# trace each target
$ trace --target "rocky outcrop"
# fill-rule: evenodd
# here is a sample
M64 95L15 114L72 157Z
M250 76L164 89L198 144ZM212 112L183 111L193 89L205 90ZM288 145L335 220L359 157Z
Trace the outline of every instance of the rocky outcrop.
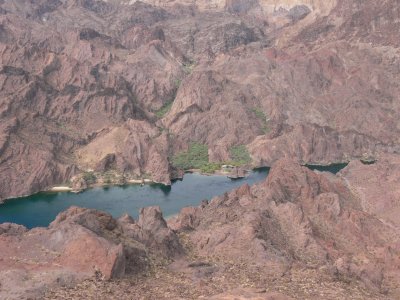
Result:
M375 163L363 163L359 161L354 161L341 173L348 186L359 198L362 209L368 213L377 217L382 222L390 226L393 226L398 229L400 225L399 216L400 211L399 192L399 173L400 161L398 155L385 155L380 157Z
M20 235L26 232L28 230L24 226L16 224L10 223L2 223L4 224L0 224L0 235Z
M163 218L162 213L159 207L149 207L141 209L138 221L136 222L128 216L124 216L118 220L119 223L122 227L123 232L128 236L143 243L151 249L155 249L158 253L167 257L177 257L183 254L183 249L176 234L168 227L166 222Z
M385 171L379 164L371 166L353 162L337 177L330 174L314 172L287 159L277 161L272 169L266 182L252 187L245 186L233 192L214 199L207 205L191 209L185 209L170 225L178 231L188 232L197 254L203 257L215 256L224 261L242 261L248 268L263 269L263 276L277 278L291 272L300 266L316 269L318 274L326 274L334 280L340 278L357 278L370 289L395 295L399 292L398 282L400 274L397 269L400 235L393 217L397 212L397 204L393 197L380 201L372 194L376 209L365 205L369 202L365 195L357 192L363 190L363 183L370 185L368 178L373 177L377 168ZM383 180L380 188L395 192L392 181Z
M313 124L307 125L297 125L278 137L272 138L268 136L257 137L248 147L251 154L254 160L259 165L269 166L283 157L288 157L293 158L300 162L311 164L325 164L327 165L338 162L345 162L350 160L354 157L360 157L371 155L375 155L381 148L380 142L369 136L360 134L354 131L338 132L331 128L326 126L320 126Z
M70 285L86 278L109 279L120 278L129 275L139 274L149 268L149 254L158 253L167 258L183 252L177 236L167 226L158 208L145 209L146 213L142 213L136 229L139 234L135 235L126 230L128 225L126 221L117 221L109 214L97 211L75 207L71 208L58 215L48 228L36 228L29 231L22 226L11 224L1 224L0 229L0 262L1 266L0 277L1 287L0 296L7 299L41 295L45 288L61 285Z
M275 163L266 180L253 186L246 185L209 201L203 201L200 206L183 208L181 213L165 222L158 206L141 209L138 221L125 214L117 220L108 214L94 210L73 207L58 215L48 228L27 229L15 224L0 225L0 281L2 285L1 296L15 298L39 295L51 286L57 289L45 296L50 299L71 295L78 300L90 297L92 292L102 295L111 289L121 299L127 299L134 293L163 297L167 291L170 298L195 298L201 295L211 299L228 299L232 297L247 299L302 299L318 295L328 295L326 299L347 299L351 297L363 299L396 299L400 292L399 254L400 236L398 223L395 217L398 212L396 176L398 160L397 154L380 158L373 165L354 161L336 175L311 170L290 159L282 159ZM374 193L373 186L382 191L386 192ZM79 285L75 282L90 278ZM101 279L115 279L109 282Z
M2 90L0 112L5 124L14 118L19 125L11 131L0 129L1 174L5 176L1 181L0 198L22 195L45 189L55 184L68 181L71 177L87 168L78 150L93 143L101 131L121 127L126 121L151 120L151 132L157 131L152 114L171 98L176 89L175 80L184 74L182 66L184 59L176 47L162 38L162 33L152 34L154 29L148 28L150 39L146 39L135 46L136 52L129 55L128 45L123 46L124 38L129 39L128 29L147 22L147 16L162 14L162 10L143 5L133 6L127 10L136 13L123 13L128 9L115 3L105 5L106 9L92 9L105 2L88 3L80 1L65 1L49 9L44 9L40 0L22 4L6 2L1 4L8 12L8 17L2 19L5 39L1 51L1 63L5 66L1 72ZM129 166L128 171L134 174L153 171L156 181L169 183L167 157L153 158L159 153L155 148L151 157L140 157L148 151L133 153L142 164L160 163L164 167L159 170L155 167ZM102 29L109 27L103 12L117 16L121 33L118 37ZM93 168L105 158L97 153L89 153ZM9 164L26 173L9 174ZM27 46L18 50L13 46L17 39ZM135 128L128 126L128 130L133 130L131 145L135 142ZM5 96L12 85L15 92L12 96ZM21 61L13 63L13 54L21 57ZM170 76L166 76L165 69L170 69ZM164 83L156 79L156 72ZM86 20L102 20L98 23ZM115 51L122 51L118 56Z
M114 296L120 299L130 299L133 294L145 297L180 299L200 298L215 299L310 299L322 297L329 299L397 299L400 294L399 273L400 236L397 220L393 218L397 212L396 179L392 172L396 172L398 157L393 155L368 165L353 161L337 175L310 170L291 159L282 159L275 163L266 180L253 186L245 185L231 192L208 201L203 201L200 206L183 208L181 213L165 222L158 207L143 208L137 221L126 215L117 220L105 213L78 208L72 208L58 216L48 229L37 229L10 235L6 234L0 235L0 240L8 239L19 245L37 238L36 231L42 233L40 245L61 245L68 250L68 261L63 251L59 252L57 261L73 270L74 277L88 267L88 262L103 258L96 269L110 272L110 266L115 264L113 276L119 276L124 265L128 277L122 280L108 281L85 281L71 289L65 288L46 293L46 299L65 297L84 299L92 296L105 297L112 291ZM379 189L388 190L388 197L369 194L369 186L377 185L379 180ZM152 264L151 270L142 277L137 272L142 265ZM28 252L20 247L16 254L20 263L28 264L20 258ZM68 229L74 225L74 239L66 238ZM121 250L125 259L125 265L119 260L117 248ZM103 257L103 250L116 248L110 255ZM161 263L153 260L156 256L169 259ZM57 231L57 238L43 233ZM78 254L79 247L86 247L86 253ZM87 251L96 240L96 250ZM98 254L89 260L88 252ZM61 281L66 282L67 275L61 274ZM11 250L1 249L4 257ZM79 239L83 235L87 244ZM75 238L81 242L74 243Z
M294 158L303 163L324 163L345 161L367 155L400 151L397 147L399 107L397 38L393 35L397 30L395 3L391 0L378 5L367 1L355 6L352 1L218 1L106 1L66 1L2 1L0 5L0 29L0 100L0 199L29 194L68 182L74 177L88 170L111 171L127 178L151 177L153 181L168 184L176 171L170 165L171 157L186 149L191 141L207 144L211 162L231 161L230 148L245 144L252 154L254 165L270 165L283 156Z

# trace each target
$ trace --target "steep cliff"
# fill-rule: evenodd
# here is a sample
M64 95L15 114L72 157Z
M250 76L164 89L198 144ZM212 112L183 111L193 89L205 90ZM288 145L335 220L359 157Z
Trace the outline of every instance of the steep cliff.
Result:
M210 161L225 162L231 160L230 149L235 146L246 145L255 166L270 165L283 156L293 158L303 163L319 164L346 161L352 158L373 157L381 153L399 153L399 63L397 31L398 6L396 1L385 1L381 3L346 1L148 1L36 0L32 1L1 1L0 6L0 119L0 199L28 194L70 181L74 176L91 170L112 171L128 178L150 177L157 182L170 183L171 157L185 150L191 142L207 144Z

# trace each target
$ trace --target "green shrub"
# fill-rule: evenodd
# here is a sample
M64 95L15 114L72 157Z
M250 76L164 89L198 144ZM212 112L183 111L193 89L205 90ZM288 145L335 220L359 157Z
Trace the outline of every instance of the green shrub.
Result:
M185 170L192 169L200 169L205 166L209 163L208 150L208 146L200 143L191 143L189 147L188 151L175 155L172 159L172 164L177 168Z
M159 118L163 118L170 110L172 106L173 102L174 101L169 101L165 103L160 109L155 112L156 116Z
M261 128L263 133L266 134L268 131L268 127L267 118L264 112L259 108L253 108L252 111L255 115L262 123L262 128Z
M252 160L248 151L245 145L237 145L239 146L234 146L230 148L230 154L232 161L234 165L242 165L249 164L253 161Z
M182 81L181 79L176 79L174 83L175 83L176 90L179 89L180 85L181 85ZM175 93L176 95L176 92Z
M170 100L165 103L164 104L159 110L155 111L156 116L160 119L164 117L170 110L176 97L178 90L182 82L181 79L175 79L174 83L175 87L174 89L171 97Z
M91 184L95 183L97 178L96 177L94 173L92 172L84 172L82 178L89 184Z
M220 163L209 163L207 164L202 166L201 168L201 172L203 173L212 174L221 169L222 164Z
M196 65L196 61L195 63L194 61L183 65L184 69L187 74L191 74L193 71Z
M110 184L114 181L115 177L115 173L114 175L111 171L108 171L104 173L102 177L103 179L103 183L106 184Z

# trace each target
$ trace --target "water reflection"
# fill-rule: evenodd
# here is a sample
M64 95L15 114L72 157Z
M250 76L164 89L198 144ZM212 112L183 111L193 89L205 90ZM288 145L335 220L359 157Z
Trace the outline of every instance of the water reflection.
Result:
M155 183L153 183L149 185L151 189L159 190L163 192L165 196L169 195L172 189L172 186L169 186L161 184Z

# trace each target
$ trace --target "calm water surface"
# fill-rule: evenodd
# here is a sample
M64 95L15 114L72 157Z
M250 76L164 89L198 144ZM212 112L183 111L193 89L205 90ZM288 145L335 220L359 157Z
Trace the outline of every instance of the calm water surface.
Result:
M72 206L77 206L96 209L108 212L117 218L126 212L137 219L139 208L156 205L161 207L164 216L170 216L177 213L185 206L197 206L204 199L209 199L229 191L246 183L253 184L262 180L267 176L269 169L264 168L251 172L247 178L236 180L231 180L224 176L208 176L196 174L186 174L183 180L175 182L170 188L160 185L129 185L121 187L97 188L90 189L80 194L68 193L40 193L30 196L8 201L0 205L0 223L11 222L24 225L29 228L49 225L59 213Z
M330 172L334 174L338 174L337 173L348 165L348 163L336 163L338 164L333 164L325 166L315 165L306 165L309 169L324 172Z
M0 224L4 222L11 222L24 225L29 228L47 226L53 221L58 214L71 206L77 206L96 209L108 212L116 218L126 213L137 219L139 208L156 205L161 207L163 214L167 217L176 214L185 206L197 206L204 199L209 199L234 189L246 183L250 185L265 179L269 171L268 167L252 171L245 179L232 180L224 176L208 176L197 174L186 174L183 180L175 182L171 187L156 184L143 186L135 185L129 185L120 187L94 188L79 194L69 193L40 193L30 196L12 200L0 205ZM335 174L348 164L335 164L328 166L307 166L311 169L321 171L327 171Z

